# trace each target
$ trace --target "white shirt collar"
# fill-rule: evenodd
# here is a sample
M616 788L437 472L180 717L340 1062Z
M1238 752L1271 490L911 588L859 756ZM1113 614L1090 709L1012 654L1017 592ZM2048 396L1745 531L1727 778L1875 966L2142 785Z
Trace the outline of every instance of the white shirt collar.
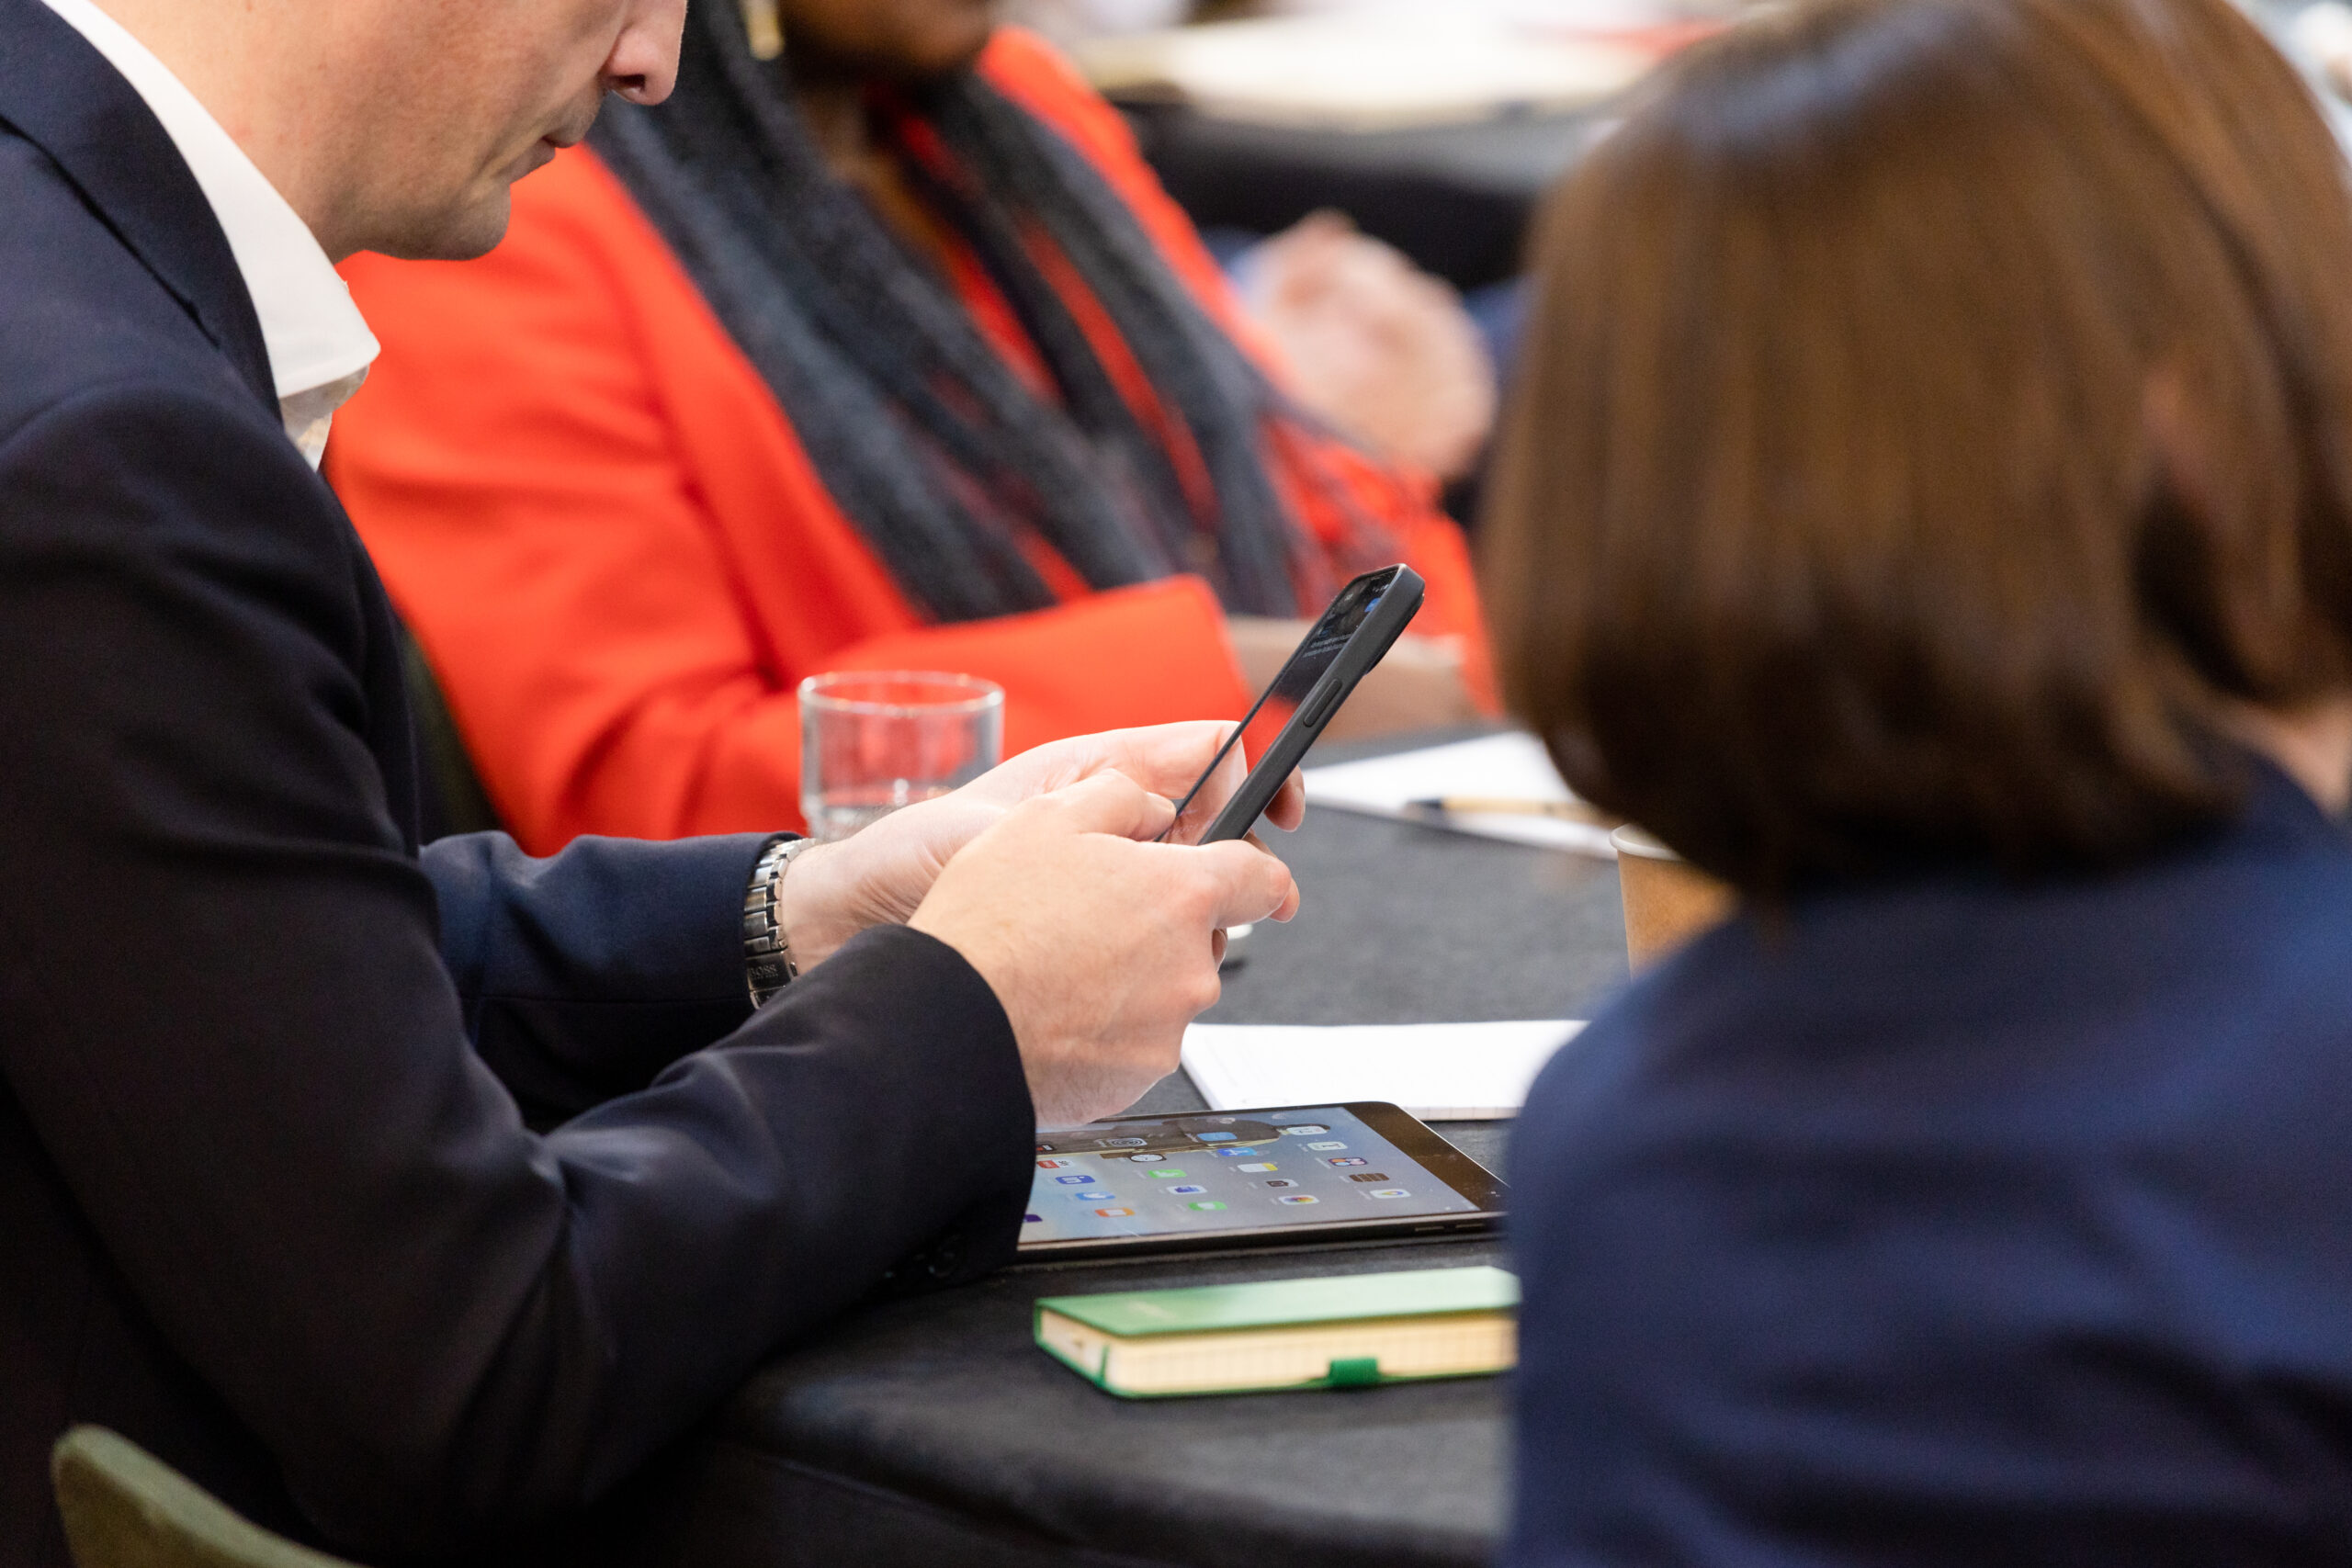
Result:
M333 412L361 383L379 347L331 262L302 220L199 101L153 53L91 0L45 0L104 56L148 105L191 170L220 225L256 311L288 434L315 468L322 452Z

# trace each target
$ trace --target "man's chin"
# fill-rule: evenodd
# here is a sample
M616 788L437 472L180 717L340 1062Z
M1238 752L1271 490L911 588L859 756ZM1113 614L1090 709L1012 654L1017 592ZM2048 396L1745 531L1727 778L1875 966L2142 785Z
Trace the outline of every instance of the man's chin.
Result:
M468 204L402 225L401 231L367 248L401 260L473 260L488 253L503 240L511 218L511 197L505 180L497 182L493 192Z

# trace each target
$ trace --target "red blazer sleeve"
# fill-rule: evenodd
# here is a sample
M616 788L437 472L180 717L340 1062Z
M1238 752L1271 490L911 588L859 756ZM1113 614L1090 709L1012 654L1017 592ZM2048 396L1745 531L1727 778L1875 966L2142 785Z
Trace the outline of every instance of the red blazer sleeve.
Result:
M1009 750L1067 734L1185 717L1237 716L1248 704L1214 598L1196 579L1175 580L989 623L933 627L908 605L826 493L775 405L625 193L587 153L573 152L520 187L509 239L486 259L458 265L358 258L345 270L386 349L368 384L338 419L328 469L438 674L495 805L526 846L546 852L582 831L658 838L798 825L797 682L824 668L957 669L1006 685Z

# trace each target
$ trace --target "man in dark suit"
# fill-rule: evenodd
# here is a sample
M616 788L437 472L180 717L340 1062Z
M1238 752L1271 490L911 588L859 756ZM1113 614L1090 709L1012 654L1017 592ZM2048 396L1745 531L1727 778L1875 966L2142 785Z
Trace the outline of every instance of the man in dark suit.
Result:
M327 423L374 348L332 281L331 258L360 247L462 255L496 240L507 183L582 132L603 90L658 100L673 70L678 0L0 0L0 1565L65 1562L46 1485L46 1448L71 1421L113 1425L268 1524L364 1555L431 1554L476 1543L595 1496L708 1407L765 1354L883 1286L964 1279L1007 1258L1026 1190L1032 1121L1103 1113L1170 1066L1182 1022L1216 994L1215 930L1291 907L1288 875L1254 849L1152 844L1215 726L1101 738L1031 754L964 792L793 860L759 837L661 845L592 840L537 863L493 835L416 845L415 767L391 614L362 547L313 468ZM806 972L755 1011L750 986L782 979L782 945Z

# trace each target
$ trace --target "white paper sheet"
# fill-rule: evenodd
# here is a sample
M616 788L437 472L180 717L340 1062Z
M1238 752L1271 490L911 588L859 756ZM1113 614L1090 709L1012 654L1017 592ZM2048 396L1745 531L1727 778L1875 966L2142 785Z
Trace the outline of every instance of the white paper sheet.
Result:
M1424 1120L1481 1120L1514 1117L1538 1071L1557 1049L1585 1027L1580 1021L1519 1021L1497 1022L1351 1026L1228 1025L1193 1024L1182 1045L1182 1065L1213 1111L1374 1100L1394 1102Z
M1308 804L1394 818L1404 818L1466 833L1614 859L1606 827L1536 816L1419 813L1412 809L1412 801L1469 796L1566 802L1576 799L1537 739L1522 731L1507 733L1355 761L1306 769L1302 774Z

